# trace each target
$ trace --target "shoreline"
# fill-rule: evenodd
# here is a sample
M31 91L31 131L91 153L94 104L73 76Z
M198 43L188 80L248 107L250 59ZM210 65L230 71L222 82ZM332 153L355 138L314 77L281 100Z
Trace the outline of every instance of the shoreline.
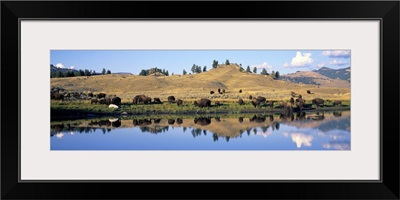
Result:
M157 111L157 110L142 112L129 112L121 110L117 110L112 112L93 112L82 110L71 110L51 111L51 115L50 117L51 121L56 120L61 120L86 119L104 117L108 116L112 117L116 117L118 116L122 117L133 116L142 116L165 115L196 115L225 114L257 114L286 113L283 109L278 108L268 109L270 108L265 109L259 108L260 109L234 110L212 110L204 109L197 111L190 110L184 111ZM351 110L350 106L342 106L340 107L324 107L303 109L301 112L326 112L345 111L349 111ZM297 113L300 111L295 108L292 111L292 113ZM68 112L68 115L63 114L63 112Z

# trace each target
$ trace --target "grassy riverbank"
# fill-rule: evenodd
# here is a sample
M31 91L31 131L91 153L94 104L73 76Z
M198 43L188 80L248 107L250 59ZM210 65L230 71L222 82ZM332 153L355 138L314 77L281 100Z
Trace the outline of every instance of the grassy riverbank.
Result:
M238 103L230 102L221 102L222 106L214 106L207 108L200 108L193 105L193 102L186 102L182 105L178 106L174 103L153 104L145 105L134 105L130 103L122 103L119 109L110 108L106 105L102 104L92 104L88 101L51 101L51 119L66 118L81 118L97 116L109 116L125 114L129 115L168 114L215 114L219 113L224 114L259 113L282 112L282 110L276 102L272 108L269 104L264 104L256 108L248 101L243 105L239 105ZM350 110L350 101L343 101L343 105L333 107L332 102L328 102L322 107L317 107L313 105L307 110L322 111ZM307 101L306 104L311 104L311 101Z

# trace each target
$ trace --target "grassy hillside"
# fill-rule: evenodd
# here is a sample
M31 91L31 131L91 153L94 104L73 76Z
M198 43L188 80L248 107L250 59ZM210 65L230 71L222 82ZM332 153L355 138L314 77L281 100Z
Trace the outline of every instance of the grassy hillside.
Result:
M184 100L190 100L205 97L214 100L235 101L240 97L246 100L249 95L258 96L265 96L269 100L290 99L290 91L302 94L303 98L310 99L317 97L323 98L349 100L350 98L350 87L318 87L314 85L296 84L281 80L274 80L268 76L243 72L240 72L240 67L235 65L222 66L199 74L185 75L161 76L142 76L122 74L114 74L86 77L51 78L51 86L61 87L69 91L88 92L98 93L103 92L107 94L114 94L121 97L124 102L130 102L135 95L144 94L153 97L159 97L164 102L168 96L173 95ZM226 94L210 94L211 89L217 93L218 88L225 89ZM307 94L306 90L311 90L315 94ZM239 93L240 88L243 92Z
M333 79L323 75L317 72L309 71L301 71L303 72L299 72L288 74L282 76L282 79L290 81L296 83L313 84L320 85L320 87L333 87L346 88L350 88L350 84L349 81L338 79Z

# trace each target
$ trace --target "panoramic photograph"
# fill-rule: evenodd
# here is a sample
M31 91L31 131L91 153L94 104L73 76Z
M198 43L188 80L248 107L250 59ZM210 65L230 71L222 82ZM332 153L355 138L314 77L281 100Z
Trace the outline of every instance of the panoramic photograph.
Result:
M351 150L350 120L351 96L351 51L343 49L309 50L292 50L50 50L50 150L282 150L296 151L300 150L335 151Z

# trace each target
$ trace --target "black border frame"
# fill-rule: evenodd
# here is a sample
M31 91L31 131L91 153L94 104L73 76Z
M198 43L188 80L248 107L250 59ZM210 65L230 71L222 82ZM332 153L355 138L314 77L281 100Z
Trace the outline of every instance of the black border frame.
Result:
M400 3L396 1L355 1L351 2L337 1L286 1L282 2L268 1L241 2L237 1L227 2L211 2L207 1L199 2L177 1L167 2L163 1L155 2L123 1L118 2L96 1L87 2L67 1L56 2L48 1L1 1L1 8L1 51L1 107L2 113L1 122L1 199L42 199L123 198L231 198L280 198L335 199L339 198L352 199L399 199L399 73L399 13ZM19 34L19 25L20 19L117 19L157 19L202 20L237 19L250 20L277 19L281 20L290 19L307 19L311 20L328 19L345 20L352 19L381 19L381 95L380 99L381 105L381 137L386 132L385 136L381 138L381 181L334 182L306 181L165 181L116 182L110 181L101 183L94 181L27 182L19 182L19 142L18 134L7 120L12 119L14 124L20 113ZM222 186L242 188L229 193L212 191ZM146 193L144 189L149 187L155 189L167 188L170 192L157 192L150 194ZM206 12L213 10L222 10L228 8L239 12ZM202 185L210 188L209 192L196 192ZM17 80L10 74L18 74L18 85L13 83ZM178 189L193 195L187 196L176 189ZM122 186L131 187L132 191L126 190ZM15 99L9 96L19 97L18 105ZM288 188L290 192L280 191ZM15 107L18 107L18 113L15 113ZM163 9L156 11L156 7ZM105 189L98 189L99 186ZM20 127L18 122L18 132Z

